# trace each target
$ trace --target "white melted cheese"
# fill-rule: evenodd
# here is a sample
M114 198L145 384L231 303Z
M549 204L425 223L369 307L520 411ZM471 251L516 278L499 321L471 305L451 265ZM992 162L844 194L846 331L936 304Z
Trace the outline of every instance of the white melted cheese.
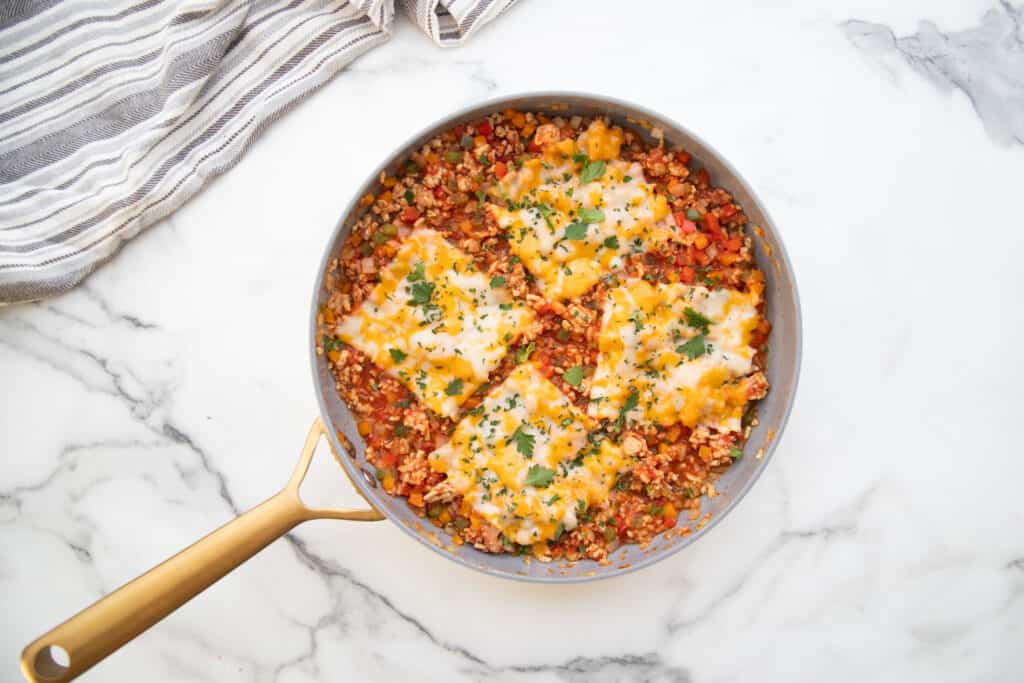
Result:
M715 290L682 284L654 285L639 279L630 279L621 286L608 291L598 343L599 351L598 365L592 380L590 414L595 417L614 419L621 415L628 401L635 404L626 417L647 420L665 426L681 422L690 428L703 424L724 431L738 431L747 397L746 385L736 380L751 372L754 350L749 344L751 332L758 323L758 296L724 289ZM705 332L695 313L710 321Z
M492 390L481 404L459 422L450 440L428 456L433 471L446 473L451 486L462 495L465 513L472 511L502 531L507 538L520 544L534 544L557 538L563 531L574 529L578 523L577 513L604 502L618 475L632 466L632 461L623 455L619 447L606 440L591 444L587 437L594 424L530 363L518 366L501 385Z
M484 381L506 353L509 345L530 322L533 314L528 308L512 304L502 288L492 288L484 274L477 271L471 258L432 230L419 228L406 238L392 261L380 274L380 281L358 308L338 324L336 331L338 337L367 354L373 362L396 377L433 411L447 417L455 416L461 403Z
M565 140L547 145L541 157L527 160L522 168L503 179L502 188L510 202L506 207L493 205L491 209L499 226L506 230L512 250L538 280L545 295L557 299L577 298L596 284L602 275L620 267L628 254L646 252L678 236L672 225L667 200L645 182L640 164L617 160L622 131L608 129L599 119L575 141ZM583 180L589 162L592 170L604 166L599 178ZM575 155L586 154L585 160Z

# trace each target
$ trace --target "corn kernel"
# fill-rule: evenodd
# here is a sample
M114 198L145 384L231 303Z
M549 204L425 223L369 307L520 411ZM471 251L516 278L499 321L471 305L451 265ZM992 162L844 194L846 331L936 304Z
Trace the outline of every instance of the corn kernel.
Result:
M704 249L708 246L709 242L708 238L702 234L697 234L694 242L695 246L699 249Z
M359 434L364 437L368 435L371 429L371 425L366 421L360 421L357 425L357 429Z

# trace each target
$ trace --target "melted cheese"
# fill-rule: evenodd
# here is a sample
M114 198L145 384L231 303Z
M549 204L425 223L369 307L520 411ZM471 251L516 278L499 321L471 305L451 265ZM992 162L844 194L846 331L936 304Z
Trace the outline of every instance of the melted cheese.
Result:
M608 128L598 119L580 137L579 141L564 140L548 145L541 157L530 159L517 172L508 174L502 181L502 191L508 195L507 207L492 205L491 209L497 222L509 237L511 248L530 272L537 277L546 296L557 299L577 298L596 284L602 275L622 266L625 256L647 251L678 235L672 226L667 200L645 182L642 168L639 164L616 160L622 140L621 130ZM585 167L573 158L582 151L591 160L606 160L603 175L584 183L581 175Z
M630 279L622 286L608 291L599 338L598 365L592 380L590 414L595 417L614 419L618 417L632 393L637 395L636 407L629 411L628 418L648 420L665 426L679 422L691 427L703 424L725 431L739 430L743 410L747 401L745 384L734 380L751 372L754 350L749 344L751 332L758 322L757 296L723 289L711 291L704 287L679 284L654 286L640 279ZM712 321L704 338L704 353L692 359L683 345L692 340L690 349L699 348L702 331L687 320L686 308Z
M338 337L367 354L376 364L395 376L435 412L448 417L456 415L460 404L484 381L506 353L509 345L532 319L532 311L509 301L502 288L491 288L485 275L475 270L472 259L433 230L419 228L404 241L393 260L380 274L380 282L356 310L340 322L336 330Z
M501 530L507 538L521 544L532 544L556 538L564 530L571 530L579 524L577 514L604 501L620 473L630 468L633 463L611 441L589 442L588 434L594 425L587 416L575 408L565 396L529 362L517 367L502 384L489 393L479 407L468 414L458 424L449 442L430 454L429 461L434 471L446 473L453 488L462 495L465 510L474 512ZM551 483L545 486L527 484L532 468L545 468L553 472Z

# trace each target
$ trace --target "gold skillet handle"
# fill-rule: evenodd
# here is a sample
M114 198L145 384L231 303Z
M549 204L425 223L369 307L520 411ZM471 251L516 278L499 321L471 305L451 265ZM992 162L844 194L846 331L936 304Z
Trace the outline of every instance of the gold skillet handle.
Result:
M385 517L374 509L364 510L309 508L300 501L299 488L308 470L319 439L326 432L322 420L318 417L308 435L298 463L289 482L279 493L137 578L96 602L23 649L21 661L22 672L30 683L71 681L155 624L301 522L321 518L377 522Z

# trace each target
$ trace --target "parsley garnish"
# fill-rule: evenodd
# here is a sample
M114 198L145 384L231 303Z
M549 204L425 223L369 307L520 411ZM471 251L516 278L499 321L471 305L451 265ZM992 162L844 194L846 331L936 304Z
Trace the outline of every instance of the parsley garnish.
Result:
M736 447L732 447L729 451L729 455L733 460L737 460L743 457L743 453L742 449Z
M402 424L397 424L394 429L394 435L397 437L404 437L409 433L409 429L406 425Z
M486 168L490 166L492 161L487 157L486 153L481 153L479 157L479 162Z
M600 178L604 175L606 168L606 162L602 160L596 161L588 161L583 168L580 175L580 179L581 183L588 183L596 180Z
M407 303L414 306L428 304L431 300L435 288L435 284L427 281L415 281L411 288L412 297Z
M700 330L705 334L707 334L709 325L714 323L709 319L690 307L686 307L684 310L684 315L689 326Z
M404 197L408 205L414 204L415 197L414 193L411 189L407 189L404 194Z
M578 213L578 217L581 222L589 224L601 222L605 219L605 215L602 210L594 208L590 209L586 208L581 208Z
M479 190L476 190L475 193L477 199L480 204L481 202L481 204L485 202L486 196L483 191Z
M342 347L343 342L323 334L321 343L322 349L326 352L338 350Z
M460 377L448 383L446 387L445 392L448 396L457 396L461 394L463 390L463 381Z
M574 163L582 165L586 165L589 161L587 154L581 152L577 152L572 155L572 159Z
M638 332L643 329L643 312L638 309L631 312L628 318L632 323L633 321L635 327L635 331Z
M565 240L576 241L580 241L585 240L587 232L587 226L582 223L571 223L566 227L564 237Z
M408 274L406 279L410 282L420 281L425 279L425 267L424 263L420 262L415 265L413 270Z
M519 348L516 353L516 359L517 365L528 361L536 347L535 342L531 342L525 346Z
M509 439L509 443L514 443L518 452L522 455L528 458L532 457L534 452L535 436L525 432L522 425L518 426Z
M614 250L618 250L620 248L620 244L617 236L613 235L605 239L603 243L604 247Z
M394 348L389 349L389 353L391 357L395 363L401 363L407 358L407 354L404 351Z
M613 427L615 431L621 431L624 425L627 414L638 406L639 400L639 395L638 390L634 387L630 385L629 392L630 392L625 402L620 410L619 416L615 422Z
M706 350L704 334L699 334L676 348L676 352L685 355L691 360L699 357L705 354Z
M583 366L575 366L568 369L563 373L562 377L564 381L572 386L577 387L581 384L583 377L584 370Z
M629 183L632 180L632 176L628 175L624 175L623 178L623 182Z
M506 283L506 278L500 275L496 275L491 278L490 283L490 288L496 288L504 286Z
M526 485L542 488L549 486L553 481L555 474L554 470L538 465L532 465L528 470L525 482Z

